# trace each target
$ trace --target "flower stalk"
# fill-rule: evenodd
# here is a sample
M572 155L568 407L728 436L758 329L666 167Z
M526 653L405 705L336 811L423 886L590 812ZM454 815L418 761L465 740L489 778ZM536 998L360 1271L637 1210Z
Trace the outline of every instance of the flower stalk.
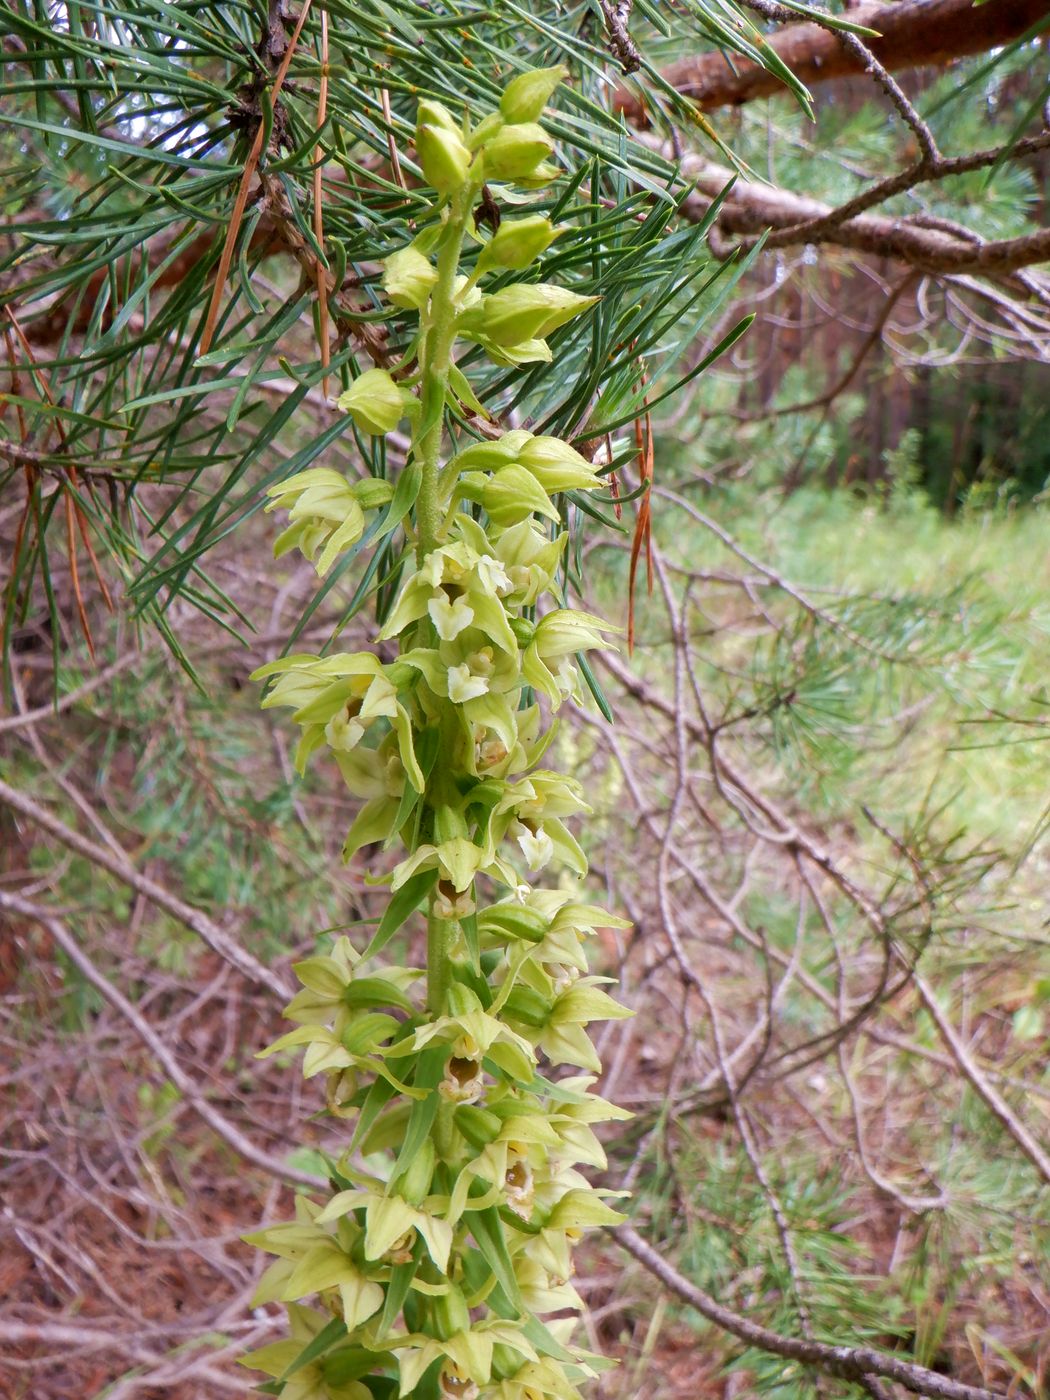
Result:
M439 485L443 422L456 329L455 286L469 211L462 190L452 202L437 262L437 278L431 295L421 356L423 371L421 394L422 406L422 423L417 447L421 470L421 480L416 512L417 524L417 556L420 564L436 545L440 533L442 514Z
M581 1301L572 1284L572 1248L586 1229L623 1220L579 1169L606 1165L594 1123L630 1116L591 1092L601 1068L586 1027L627 1014L588 973L586 945L598 927L628 926L582 896L587 859L569 824L589 810L578 783L545 764L558 708L569 696L582 701L577 656L610 645L608 623L567 606L557 580L567 538L555 500L561 491L597 491L603 480L567 442L515 428L490 441L452 443L445 437L446 408L477 405L454 357L462 339L504 367L552 359L546 336L594 303L571 289L523 279L488 293L485 276L528 268L562 231L537 214L510 221L485 241L471 214L488 178L538 189L559 175L540 116L564 71L522 73L474 128L432 101L420 104L415 149L441 220L385 261L384 287L393 305L420 314L415 392L379 368L363 373L340 400L360 431L383 435L407 417L413 441L402 481L348 484L327 468L299 474L272 490L272 506L290 513L278 552L297 547L322 572L363 537L368 511L389 511L383 535L400 526L413 564L373 641L398 644L395 661L373 652L287 656L255 672L270 687L263 704L289 707L301 732L296 767L326 750L360 806L343 848L345 859L378 842L389 855L389 903L367 948L343 938L294 968L302 989L285 1010L294 1027L262 1054L301 1049L305 1077L325 1076L327 1110L347 1124L346 1150L328 1165L333 1192L325 1202L299 1197L295 1219L247 1237L274 1256L254 1299L287 1307L290 1336L244 1359L271 1379L262 1388L287 1400L546 1400L574 1400L603 1363L572 1340ZM427 917L426 967L391 965L384 951L417 911ZM472 272L462 268L465 247L481 244ZM406 515L404 483L416 486Z

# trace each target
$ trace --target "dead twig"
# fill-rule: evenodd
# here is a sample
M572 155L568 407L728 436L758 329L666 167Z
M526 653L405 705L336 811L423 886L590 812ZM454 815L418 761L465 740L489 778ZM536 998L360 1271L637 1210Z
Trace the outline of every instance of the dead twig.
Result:
M200 911L185 903L156 881L138 872L128 859L124 860L70 828L34 799L0 779L0 802L51 834L64 845L116 877L171 914L200 937L208 946L245 976L276 998L287 1001L292 991L279 973L261 963Z

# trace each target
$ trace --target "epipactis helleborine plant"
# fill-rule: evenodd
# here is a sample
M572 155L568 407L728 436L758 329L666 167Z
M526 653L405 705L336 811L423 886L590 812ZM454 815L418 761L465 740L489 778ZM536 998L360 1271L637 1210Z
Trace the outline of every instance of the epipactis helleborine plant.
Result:
M587 972L586 943L596 928L629 925L572 893L588 862L566 821L589 810L578 782L542 765L563 700L582 697L576 657L607 645L612 628L600 618L562 605L558 574L567 542L552 496L605 485L589 461L562 440L514 429L443 460L445 406L469 413L481 408L452 355L458 337L507 367L552 359L546 336L595 302L560 286L515 281L487 294L479 285L487 274L524 269L564 232L536 213L506 220L486 238L472 215L486 181L539 189L558 175L540 117L564 69L522 72L503 92L498 109L472 127L435 102L420 102L415 144L423 176L436 193L439 219L384 263L383 287L392 305L419 313L415 377L375 368L361 374L339 401L361 432L382 436L408 421L412 447L396 486L372 479L352 484L335 470L314 467L271 489L271 506L289 514L275 551L297 548L323 573L366 534L368 512L379 512L369 544L401 526L415 546L415 560L375 640L399 646L395 661L373 653L285 656L254 673L270 685L264 705L290 707L301 734L295 759L300 773L316 749L329 749L359 807L343 855L375 842L393 852L388 906L367 948L344 938L294 968L302 987L285 1011L296 1027L262 1053L302 1048L304 1076L325 1076L327 1110L348 1122L347 1150L330 1165L331 1197L321 1203L301 1194L294 1219L246 1237L272 1255L254 1302L286 1304L291 1334L244 1359L272 1379L260 1388L285 1400L362 1400L398 1396L467 1400L571 1400L602 1361L572 1344L581 1299L572 1284L572 1249L584 1230L622 1220L579 1169L606 1165L593 1123L630 1116L589 1090L601 1068L587 1025L628 1015ZM386 966L377 957L412 913L427 911L427 967ZM465 241L482 244L469 277L459 271Z

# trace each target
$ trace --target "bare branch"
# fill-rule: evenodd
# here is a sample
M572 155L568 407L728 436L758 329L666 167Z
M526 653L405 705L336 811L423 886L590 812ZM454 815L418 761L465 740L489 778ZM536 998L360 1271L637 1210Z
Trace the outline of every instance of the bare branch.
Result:
M0 779L0 801L52 835L63 844L130 886L175 917L243 975L260 986L272 996L287 1000L292 992L278 972L261 963L200 911L185 903L157 882L134 868L129 859L123 861L111 851L93 842L70 828L32 798Z
M1050 13L1049 0L998 0L994 5L974 7L971 0L908 0L894 5L867 4L848 11L849 21L877 29L881 37L868 39L862 46L890 73L922 67L941 67L956 59L986 51L1017 38ZM731 67L721 52L708 52L679 60L662 72L667 81L705 112L785 92L783 81L776 73L749 60L736 59ZM804 84L825 81L865 72L867 58L855 47L842 42L843 35L818 23L794 24L771 40L770 48ZM615 103L632 120L644 119L644 103L637 94L622 88L616 92Z
M188 1103L216 1134L245 1160L282 1179L313 1187L324 1186L324 1181L313 1174L290 1166L252 1143L240 1130L205 1099L197 1085L182 1069L178 1062L154 1030L117 988L110 983L61 922L44 907L0 889L0 908L34 920L43 926L73 964L129 1024Z
M654 1248L643 1240L630 1226L622 1225L610 1231L613 1238L671 1291L710 1321L751 1346L816 1367L828 1374L861 1383L871 1376L884 1377L897 1382L914 1393L940 1400L1005 1400L1003 1393L962 1384L931 1370L869 1348L854 1348L783 1336L725 1307L682 1275Z
M682 212L697 223L707 215L711 202L732 184L719 211L715 227L723 233L745 235L739 247L751 248L766 231L765 248L825 243L904 262L918 271L934 274L976 273L999 278L1050 259L1050 228L1011 239L976 243L972 236L950 234L915 217L905 218L859 212L925 181L991 165L1000 153L983 151L974 156L940 160L931 174L913 168L884 182L838 209L808 197L736 177L732 171L696 155L686 155L681 162L683 175L695 184L697 192L686 201ZM1027 144L1029 151L1050 145L1050 135L1034 138Z

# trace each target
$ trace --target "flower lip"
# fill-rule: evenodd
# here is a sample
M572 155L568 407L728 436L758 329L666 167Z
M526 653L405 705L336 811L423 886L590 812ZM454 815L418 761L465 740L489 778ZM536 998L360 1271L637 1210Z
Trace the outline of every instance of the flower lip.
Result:
M447 585L437 590L427 605L427 611L441 639L445 641L453 641L463 631L473 623L475 615L465 596L450 597L449 590L455 585Z
M441 1374L440 1383L442 1394L452 1400L476 1400L480 1393L478 1386L469 1376L463 1375L456 1367L446 1367Z
M453 1054L446 1063L445 1076L439 1087L439 1092L444 1099L455 1104L473 1104L483 1097L485 1089L482 1065L478 1059Z
M465 1085L477 1076L480 1070L480 1065L476 1060L452 1055L447 1063L446 1068L447 1073L461 1085Z

